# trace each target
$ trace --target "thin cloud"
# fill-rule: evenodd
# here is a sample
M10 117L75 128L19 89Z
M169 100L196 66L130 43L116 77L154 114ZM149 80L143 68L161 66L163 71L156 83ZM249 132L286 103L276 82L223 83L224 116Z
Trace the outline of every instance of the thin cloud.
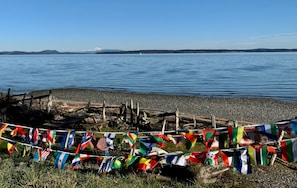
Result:
M252 36L249 38L254 39L266 39L270 38L268 39L273 38L284 38L291 37L289 38L294 37L292 38L297 37L297 33L277 33L275 34L264 35L256 36Z

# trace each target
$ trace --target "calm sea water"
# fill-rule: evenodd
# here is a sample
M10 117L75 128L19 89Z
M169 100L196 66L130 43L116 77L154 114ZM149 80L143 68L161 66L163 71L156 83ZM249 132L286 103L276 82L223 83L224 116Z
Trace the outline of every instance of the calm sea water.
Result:
M56 55L4 55L0 56L1 77L0 82L0 91L6 92L9 87L15 93L28 92L33 90L37 90L55 88L72 88L72 87L140 92L192 95L203 96L230 97L236 97L240 96L249 97L269 97L284 100L293 101L297 101L297 53L220 53L216 54L171 54L127 55L98 55L94 54Z

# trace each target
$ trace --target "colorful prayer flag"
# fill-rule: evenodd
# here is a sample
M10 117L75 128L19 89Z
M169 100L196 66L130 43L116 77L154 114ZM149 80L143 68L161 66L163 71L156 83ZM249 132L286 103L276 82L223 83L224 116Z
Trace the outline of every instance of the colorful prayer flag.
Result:
M283 160L289 162L296 162L297 160L297 139L295 138L293 139L291 139L283 141L280 142L282 157Z
M235 150L235 154L233 160L234 158L234 165L238 171L242 174L248 174L252 173L252 168L250 163L250 159L248 153L247 147L244 147L244 148L237 150Z
M16 143L17 142L12 141L8 141L7 144L7 146L8 154L11 155L15 149L17 152Z
M2 134L5 130L8 125L9 124L3 123L2 124L0 130L0 137L2 137Z
M292 131L296 137L297 135L297 121L295 120L291 120L289 124L291 129L292 129Z
M23 150L22 154L23 152L22 157L30 156L29 155L31 150L31 146L24 145Z
M113 162L115 158L116 157L104 157L104 158L101 163L98 171L98 174L104 174L109 172L113 169L111 168L113 163Z
M78 144L78 145L75 151L75 154L79 154L81 148L81 144Z
M55 144L56 130L47 130L46 133L46 141L48 142L50 149L53 143L54 144Z
M229 126L228 128L228 132L231 143L238 143L242 140L244 131L244 127L243 126L233 127Z
M159 162L160 161L155 158L151 158L150 162L147 169L151 169L151 170L155 168L159 163Z
M130 149L133 149L136 142L137 136L137 134L133 133L128 133L123 136L123 137L126 142L128 142L128 143L130 147Z
M39 137L39 129L37 128L30 128L29 135L29 141L31 145L38 145Z
M261 133L265 135L269 138L275 140L277 139L278 135L278 129L276 124L274 123L270 124L266 124L258 126L257 128Z
M190 130L189 132L185 133L184 134L185 140L186 138L186 148L189 149L193 148L195 146L197 139L198 136L194 134L194 132Z
M206 153L208 152L202 151L204 152L200 152L196 151L197 152L192 152L190 155L188 160L193 163L202 163L204 162L206 158Z
M168 134L167 137L169 140L170 141L175 144L177 144L177 142L175 138L170 134Z
M138 168L137 166L137 171L146 171L151 159L147 159L143 157L141 157L139 161Z
M74 143L75 135L75 131L69 131L65 133L63 139L62 137L61 146L60 144L61 149L69 149Z
M202 130L203 139L205 143L206 148L211 148L211 144L214 140L216 134L216 130L214 129L204 129L206 130Z
M130 155L126 158L125 162L126 166L127 167L133 164L139 157L140 156L136 156Z
M72 161L72 170L76 169L81 162L90 158L90 155L86 154L76 154L73 160Z
M187 165L187 161L184 155L185 154L168 154L165 156L166 162L167 164L171 164L179 166L185 166Z
M15 129L11 131L10 135L14 137L15 136L17 136L17 128L18 130L17 126Z
M80 154L76 154L73 160L72 161L72 170L76 169L78 165L79 165L81 161L80 158Z
M234 150L227 151L223 150L225 151L220 151L221 156L222 160L225 165L225 166L231 168L229 167L234 167L234 159L233 161L234 155Z
M260 165L267 166L268 164L267 156L268 152L267 149L267 145L263 144L264 145L252 145L248 146L248 153L250 158L251 164L256 165Z
M48 148L44 150L43 150L39 148L36 150L36 152L33 159L35 162L45 161L49 155L50 153L50 149Z
M206 154L206 158L204 162L205 165L209 165L214 166L218 164L219 155L219 151L217 150L208 150Z
M105 133L104 136L106 140L107 145L110 149L114 149L113 141L114 141L116 134L114 133Z
M87 132L83 134L80 150L82 151L88 146L92 139L94 134L92 133L94 132Z
M161 148L166 148L165 141L164 139L166 139L166 136L162 134L158 134L156 135L152 135L152 137Z
M146 155L151 152L152 149L155 145L156 147L156 140L151 137L147 137L145 138L141 138L140 141L140 148L139 152L143 155Z
M38 148L35 153L33 160L36 162L42 161L42 157L41 152L43 150Z
M59 169L63 170L66 162L68 158L69 154L65 152L58 152L58 153L55 160L55 167L59 168Z
M112 169L117 169L122 168L123 164L124 164L124 160L125 160L124 156L118 156L120 157L116 157L114 160L113 164L112 165Z
M80 161L82 161L86 160L90 158L90 155L88 154L80 154Z
M14 136L20 135L21 137L25 138L27 133L24 131L23 127L19 126L15 126L17 127L15 129L11 131L11 135Z

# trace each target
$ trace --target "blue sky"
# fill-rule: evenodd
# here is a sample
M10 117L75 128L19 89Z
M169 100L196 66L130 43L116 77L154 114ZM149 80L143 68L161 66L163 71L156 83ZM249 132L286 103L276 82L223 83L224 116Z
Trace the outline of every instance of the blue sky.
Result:
M81 51L99 49L119 49L126 50L149 49L238 49L265 48L297 48L297 0L170 0L72 0L2 0L0 8L0 51L22 50L27 51L38 51L46 49L55 49L61 51Z

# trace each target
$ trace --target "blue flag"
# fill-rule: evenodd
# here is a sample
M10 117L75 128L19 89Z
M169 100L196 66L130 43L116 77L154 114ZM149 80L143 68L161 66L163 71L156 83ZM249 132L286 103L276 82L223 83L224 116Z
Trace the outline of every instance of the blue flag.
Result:
M140 148L139 152L143 155L146 155L151 152L152 148L157 144L156 140L151 137L146 137L148 138L141 138L140 141Z
M235 151L234 161L234 165L238 171L242 174L251 174L252 172L251 164L249 155L248 154L248 150L246 146L245 148Z
M58 152L58 153L55 160L55 167L56 167L63 170L64 168L64 166L69 155L68 153L62 152Z
M61 146L60 144L61 149L69 149L74 143L75 135L75 131L68 131L70 132L66 132L63 138L62 137Z

